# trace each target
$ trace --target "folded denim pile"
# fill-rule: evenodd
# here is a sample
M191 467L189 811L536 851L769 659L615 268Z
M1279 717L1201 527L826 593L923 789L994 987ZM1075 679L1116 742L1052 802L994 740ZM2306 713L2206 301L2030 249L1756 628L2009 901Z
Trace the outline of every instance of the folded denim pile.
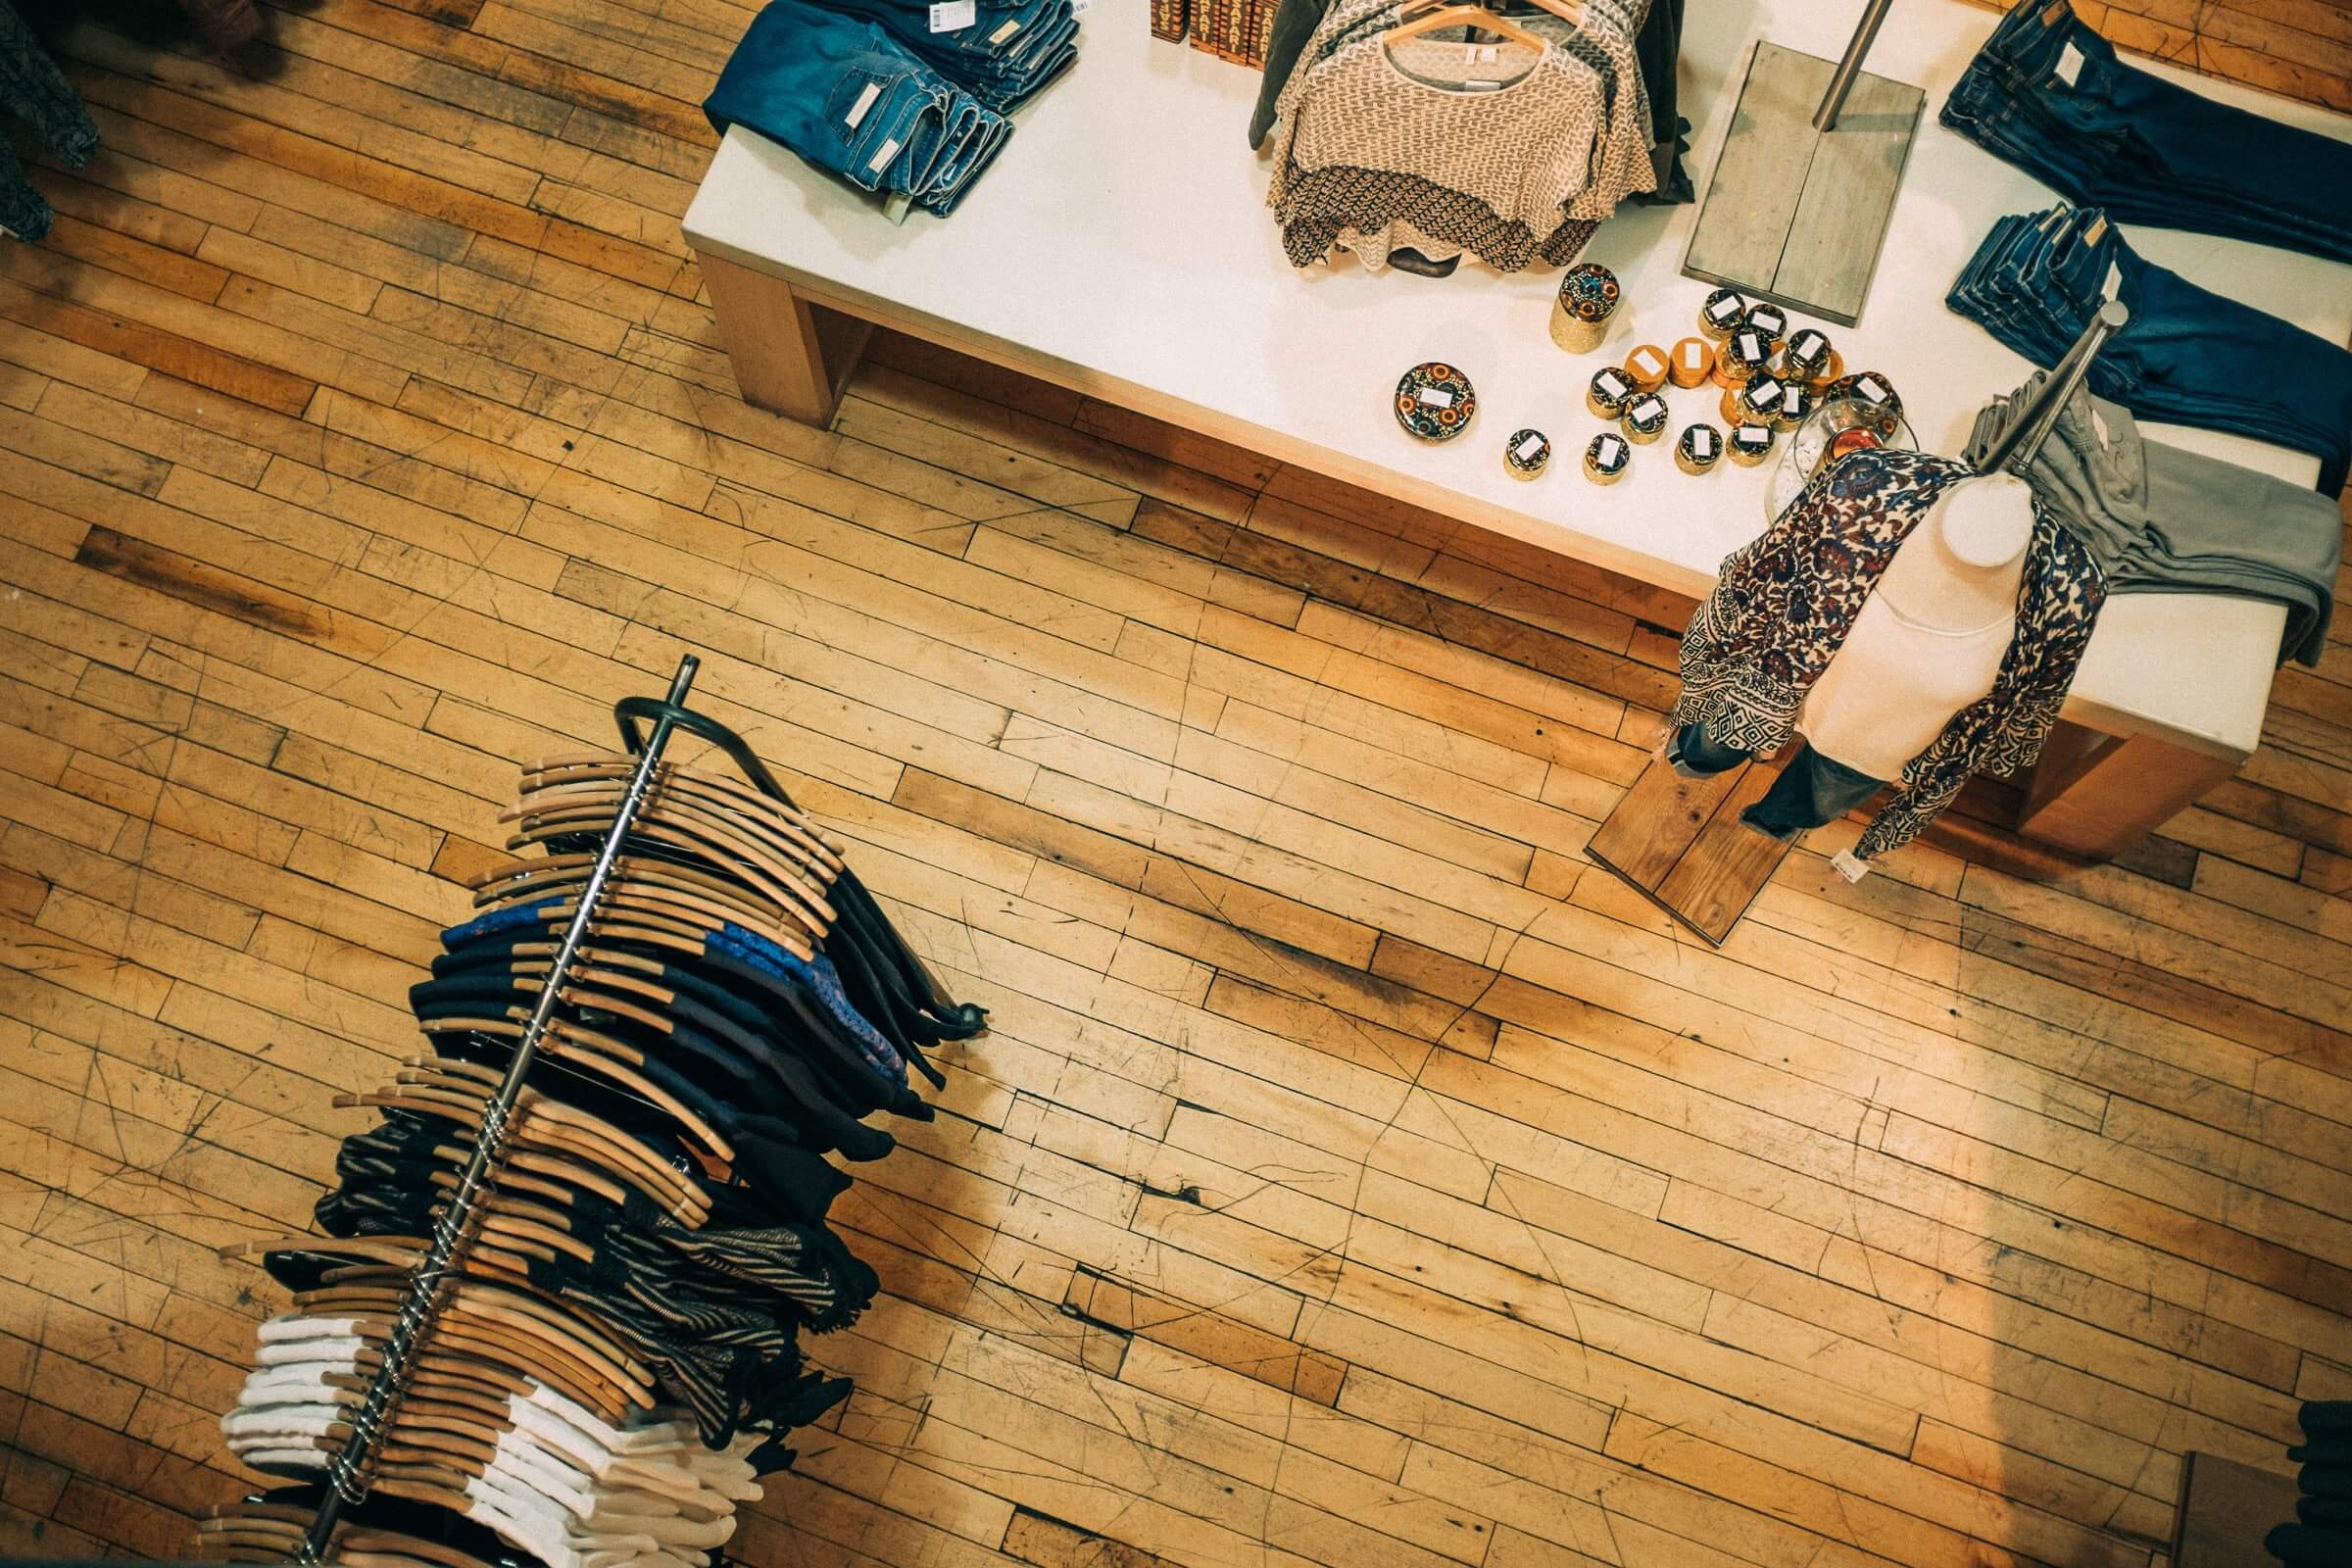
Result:
M2055 429L2022 472L2050 515L2082 543L2107 576L2110 592L2210 592L2275 600L2288 611L2279 656L2316 665L2324 656L2341 552L2342 520L2334 499L2245 467L2144 439L2128 410L2078 388L2061 412ZM1996 398L1980 413L1964 457L1979 465L2039 391L2047 375L2038 373L2009 398Z
M1078 21L1073 0L821 0L836 12L880 23L926 64L996 111L1009 113L1054 80L1077 59Z
M2069 0L2031 0L2010 13L1976 57L1940 111L1941 122L2041 179L2079 205L2102 206L2116 221L2196 231L2352 262L2352 145L2213 101L2120 62L2113 46L2074 15Z
M2132 314L2089 366L2087 383L2094 392L2146 418L2230 432L2316 455L2322 463L2319 490L2331 496L2342 488L2352 448L2352 352L2240 302L2209 291L2140 258L2126 243L2108 212L2061 204L2047 212L2002 219L1952 285L1947 304L2045 369L2056 365L2106 299L2119 299Z
M704 109L719 132L739 123L792 149L814 167L866 191L901 199L944 218L1000 153L1013 128L1007 116L1070 67L1076 59L1077 21L1071 0L770 0L730 58Z

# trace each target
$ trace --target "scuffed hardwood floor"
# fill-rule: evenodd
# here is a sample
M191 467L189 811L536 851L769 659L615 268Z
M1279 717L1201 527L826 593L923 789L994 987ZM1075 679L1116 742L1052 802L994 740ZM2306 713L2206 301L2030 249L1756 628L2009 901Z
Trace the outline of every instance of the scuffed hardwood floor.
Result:
M1850 891L1826 865L1853 826L1815 834L1720 955L1686 941L1579 856L1656 738L1683 605L905 341L884 340L830 435L768 419L737 402L676 225L711 141L695 105L751 13L729 0L325 0L275 13L260 76L80 23L67 42L107 147L83 176L40 175L62 216L50 244L0 259L0 1550L174 1554L192 1512L244 1487L216 1435L274 1290L215 1245L302 1223L350 1117L327 1103L416 1047L401 996L495 846L516 760L609 739L612 699L660 689L682 649L709 656L699 700L741 726L856 846L859 869L997 1028L954 1056L953 1091L836 1210L889 1293L858 1329L814 1344L860 1391L738 1538L754 1565L1736 1568L2139 1568L2159 1555L2184 1449L2278 1465L2296 1398L2352 1392L2352 652L2280 676L2268 744L2244 772L2120 865L2021 880L2032 857L1964 821Z

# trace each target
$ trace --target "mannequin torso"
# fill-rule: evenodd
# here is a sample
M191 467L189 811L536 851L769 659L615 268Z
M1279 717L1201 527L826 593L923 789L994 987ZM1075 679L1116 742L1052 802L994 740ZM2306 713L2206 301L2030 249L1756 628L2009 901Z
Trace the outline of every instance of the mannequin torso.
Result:
M1894 554L1839 650L1806 695L1796 725L1819 754L1876 779L1891 780L1940 733L1953 715L1990 691L2014 634L2015 608L2034 523L2029 485L2012 475L1997 473L1953 485Z

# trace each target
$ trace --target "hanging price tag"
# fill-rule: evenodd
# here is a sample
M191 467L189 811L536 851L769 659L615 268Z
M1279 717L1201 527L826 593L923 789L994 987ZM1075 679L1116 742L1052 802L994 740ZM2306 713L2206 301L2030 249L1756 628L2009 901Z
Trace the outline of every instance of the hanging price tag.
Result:
M936 0L929 8L929 30L934 33L956 31L974 25L977 19L977 0Z
M2085 58L2074 44L2070 42L2063 46L2061 55L2055 69L2056 75L2067 85L2071 87L2076 85Z

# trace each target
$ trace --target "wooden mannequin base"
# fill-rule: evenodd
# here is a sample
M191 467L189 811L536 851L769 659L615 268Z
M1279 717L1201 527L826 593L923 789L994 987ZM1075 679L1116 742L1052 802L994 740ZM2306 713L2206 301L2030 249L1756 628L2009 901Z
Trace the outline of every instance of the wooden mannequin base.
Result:
M1587 857L1632 886L1710 945L1720 946L1791 848L1740 823L1739 813L1766 794L1778 772L1773 764L1750 762L1706 779L1685 779L1661 759L1655 758L1587 846Z

